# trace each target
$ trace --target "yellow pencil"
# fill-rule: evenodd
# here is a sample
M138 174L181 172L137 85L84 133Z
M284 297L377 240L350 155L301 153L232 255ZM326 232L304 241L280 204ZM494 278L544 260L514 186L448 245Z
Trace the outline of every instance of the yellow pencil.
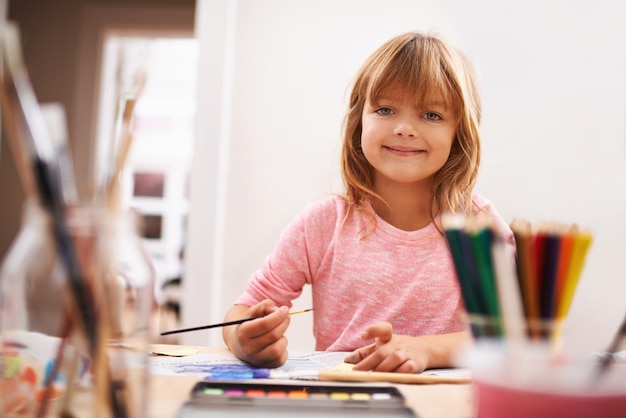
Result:
M561 299L558 305L557 314L557 319L563 319L567 314L571 305L574 295L577 286L582 272L586 256L592 241L592 235L588 232L580 232L575 234L571 257L571 262L566 276Z

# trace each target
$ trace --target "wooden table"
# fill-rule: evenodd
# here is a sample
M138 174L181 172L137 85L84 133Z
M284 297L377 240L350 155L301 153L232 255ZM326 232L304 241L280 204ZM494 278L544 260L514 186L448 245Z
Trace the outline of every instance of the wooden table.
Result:
M472 384L437 384L435 385L397 385L406 398L409 407L413 409L419 418L476 418L474 403L472 396ZM147 416L151 418L173 418L184 401L188 399L191 388L198 379L193 377L176 376L152 375L150 379L149 398L149 410ZM194 347L203 353L217 353L228 352L222 348Z

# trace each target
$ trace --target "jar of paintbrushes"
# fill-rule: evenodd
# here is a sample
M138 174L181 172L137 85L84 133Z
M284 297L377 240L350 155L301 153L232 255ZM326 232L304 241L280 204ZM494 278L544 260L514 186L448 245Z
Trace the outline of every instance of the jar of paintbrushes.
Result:
M119 178L125 162L132 136L130 123L136 97L126 98L121 133L120 156L103 184L97 184L95 196L78 198L65 125L64 113L57 107L44 107L38 103L28 77L21 52L18 28L7 21L0 31L0 53L3 67L0 73L0 95L2 122L27 199L21 229L2 264L0 278L0 416L5 417L145 417L147 395L147 362L151 312L153 308L154 270L138 235L134 217L119 205Z
M68 206L64 228L67 233L63 241L56 237L60 225L36 201L28 201L25 207L23 225L0 270L0 402L0 416L38 417L49 416L111 417L143 417L145 413L147 388L147 356L150 337L150 318L153 306L153 269L137 234L132 214L91 206Z

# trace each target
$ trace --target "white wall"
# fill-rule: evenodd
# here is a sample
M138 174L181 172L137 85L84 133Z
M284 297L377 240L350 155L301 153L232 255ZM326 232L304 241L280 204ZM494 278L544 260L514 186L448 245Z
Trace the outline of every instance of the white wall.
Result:
M619 0L601 1L534 0L522 2L443 0L437 2L417 0L314 0L198 0L197 27L202 53L211 57L201 61L198 113L198 126L190 221L190 235L183 320L187 327L220 320L249 277L271 251L283 227L308 203L342 187L338 171L341 123L351 80L365 58L382 42L406 30L438 30L469 55L478 69L483 95L483 159L477 191L490 198L508 222L514 217L575 222L592 228L596 237L566 326L565 345L575 353L604 348L626 309L626 156L625 144L626 106L625 2ZM293 317L289 336L291 350L313 348L310 316ZM186 335L186 343L221 344L220 331ZM295 306L308 308L310 295L307 291ZM202 22L213 22L212 29L203 28ZM225 157L220 164L215 157L221 153Z

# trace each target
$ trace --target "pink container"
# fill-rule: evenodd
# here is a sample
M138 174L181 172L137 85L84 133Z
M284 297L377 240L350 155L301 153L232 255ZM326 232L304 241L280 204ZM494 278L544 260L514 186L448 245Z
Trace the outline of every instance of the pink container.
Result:
M587 394L538 391L509 387L488 382L475 381L475 386L478 409L478 418L614 418L626 418L626 380L623 393L591 393Z
M602 375L598 375L598 358L591 355L576 359L554 354L549 345L528 344L512 348L497 342L482 342L465 352L460 361L462 365L471 368L478 418L626 418L626 363L615 363Z

